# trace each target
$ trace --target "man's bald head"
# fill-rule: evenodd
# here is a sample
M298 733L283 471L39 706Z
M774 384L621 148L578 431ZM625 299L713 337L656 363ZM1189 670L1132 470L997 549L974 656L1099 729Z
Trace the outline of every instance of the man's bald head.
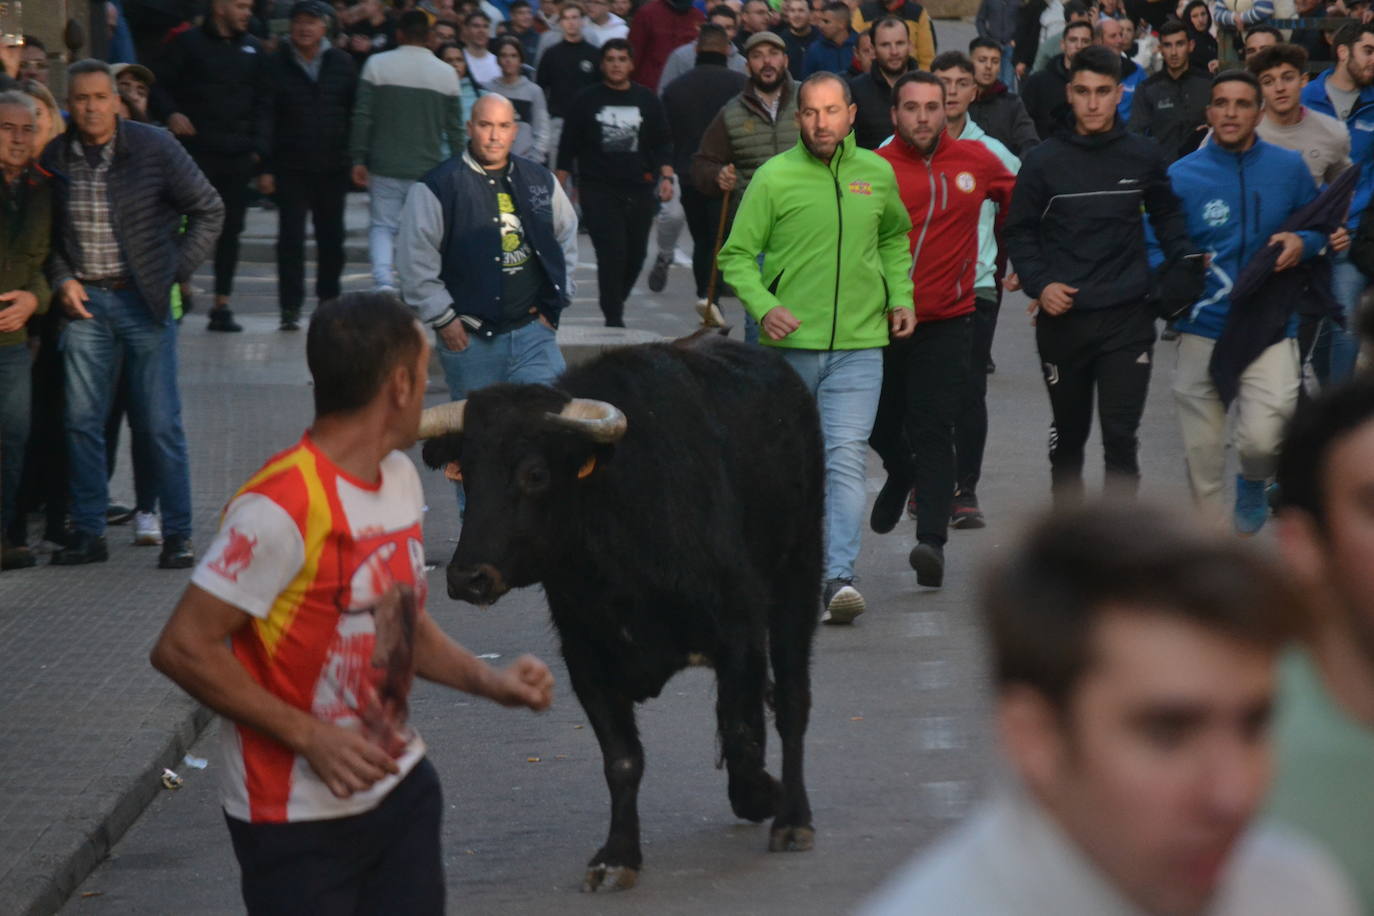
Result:
M470 114L470 125L481 118L515 121L515 108L508 98L497 93L487 93L479 98L474 104Z
M504 169L509 162L510 151L519 130L515 109L509 99L496 93L490 93L479 98L473 107L467 126L470 154L486 169Z

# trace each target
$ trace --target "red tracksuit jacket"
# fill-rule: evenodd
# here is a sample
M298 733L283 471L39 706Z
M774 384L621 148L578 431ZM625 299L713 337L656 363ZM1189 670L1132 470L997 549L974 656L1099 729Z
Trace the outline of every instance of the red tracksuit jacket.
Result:
M1001 225L1011 201L1015 178L992 152L976 141L951 139L943 133L929 159L899 138L875 151L893 166L901 197L913 225L910 235L915 310L918 322L955 318L974 311L974 285L977 268L980 207L986 199L998 204L997 228Z

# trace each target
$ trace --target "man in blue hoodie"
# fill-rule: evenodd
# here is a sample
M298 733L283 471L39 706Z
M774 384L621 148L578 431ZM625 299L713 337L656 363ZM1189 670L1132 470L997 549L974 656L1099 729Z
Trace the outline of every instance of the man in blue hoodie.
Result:
M1335 64L1309 82L1302 92L1301 102L1306 107L1344 122L1349 129L1352 161L1363 168L1350 208L1350 217L1346 227L1353 236L1374 191L1374 22L1344 25L1333 37L1332 47L1336 57ZM1354 326L1360 300L1369 280L1342 252L1333 259L1332 279L1334 292L1346 316L1346 329L1332 328L1329 381L1334 383L1349 378L1353 371L1360 344Z
M1207 114L1214 141L1174 163L1168 170L1173 190L1183 203L1190 238L1209 255L1205 294L1176 325L1180 332L1174 389L1193 497L1209 515L1225 517L1224 479L1227 410L1208 372L1213 349L1229 318L1231 289L1245 264L1260 250L1274 243L1283 246L1275 269L1286 270L1323 251L1328 241L1317 232L1279 232L1286 218L1316 197L1316 186L1300 154L1259 140L1255 133L1262 115L1262 94L1256 78L1248 72L1233 70L1220 73L1213 82ZM1239 465L1233 523L1240 534L1253 534L1263 526L1268 511L1265 488L1274 471L1283 428L1297 402L1300 377L1295 315L1284 338L1269 347L1241 374L1234 436Z

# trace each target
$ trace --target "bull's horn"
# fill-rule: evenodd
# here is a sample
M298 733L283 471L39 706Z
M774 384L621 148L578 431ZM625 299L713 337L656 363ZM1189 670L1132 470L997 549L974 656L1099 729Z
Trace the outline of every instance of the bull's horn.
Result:
M594 441L607 444L617 442L624 434L627 427L626 417L618 408L604 401L574 398L570 401L559 414L548 414L551 420L578 430Z
M430 407L422 411L418 435L418 439L429 439L452 433L461 433L463 429L466 399Z

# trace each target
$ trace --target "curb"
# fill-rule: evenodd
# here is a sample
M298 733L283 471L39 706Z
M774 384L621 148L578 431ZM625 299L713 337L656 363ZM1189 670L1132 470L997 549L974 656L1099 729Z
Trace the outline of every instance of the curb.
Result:
M161 732L161 746L150 764L145 757L125 761L124 756L138 756L142 743L138 732L111 758L104 772L81 793L82 808L94 812L90 819L76 817L53 824L36 843L24 873L16 875L0 891L0 910L25 916L46 916L63 908L73 892L98 865L159 792L163 791L160 780L163 768L175 768L214 717L213 712L178 693L169 692L168 701L186 707L167 732L151 727L146 730L151 741L158 741L154 734Z

